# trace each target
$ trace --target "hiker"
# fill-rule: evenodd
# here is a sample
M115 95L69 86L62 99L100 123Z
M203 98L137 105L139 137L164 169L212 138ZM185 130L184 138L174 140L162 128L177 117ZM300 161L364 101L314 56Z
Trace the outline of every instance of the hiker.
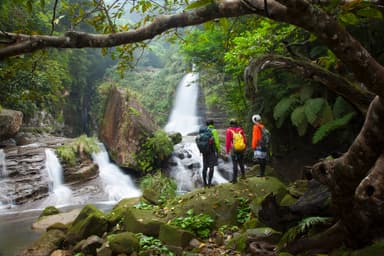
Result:
M213 120L208 120L206 123L207 127L200 127L199 134L196 138L196 142L199 149L202 154L203 160L203 167L202 172L204 187L210 187L212 184L212 180L214 172L214 166L218 164L218 157L219 147L220 147L218 134L216 129L215 129ZM207 170L208 172L208 181L207 178Z
M240 127L235 119L230 119L230 127L226 131L226 151L227 157L231 152L231 156L233 167L233 177L231 181L233 183L237 183L238 167L240 167L242 178L245 178L244 155L246 147L246 137L243 129Z
M254 152L254 159L260 166L260 171L258 175L257 176L262 178L265 174L266 165L267 161L267 155L268 147L264 145L261 144L263 144L262 137L262 133L263 129L265 129L264 125L262 123L260 114L256 114L252 116L253 127L252 132L252 148Z

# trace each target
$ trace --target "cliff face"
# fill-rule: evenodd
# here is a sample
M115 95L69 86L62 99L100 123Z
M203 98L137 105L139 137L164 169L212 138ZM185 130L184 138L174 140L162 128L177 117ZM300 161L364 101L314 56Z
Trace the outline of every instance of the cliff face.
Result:
M149 113L141 106L137 100L124 89L113 87L110 91L108 96L102 124L100 128L100 138L107 148L111 158L118 166L136 169L134 168L137 166L134 155L140 148L140 143L146 138L152 134L156 130L160 128L155 125Z

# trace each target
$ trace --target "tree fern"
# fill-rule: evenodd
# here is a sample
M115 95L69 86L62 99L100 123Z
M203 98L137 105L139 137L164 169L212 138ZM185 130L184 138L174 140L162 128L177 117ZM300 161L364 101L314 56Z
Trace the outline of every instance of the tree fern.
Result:
M274 108L273 114L275 121L276 119L276 124L278 128L281 127L281 126L285 120L289 115L291 112L291 111L299 101L297 95L291 95L290 97L286 97L279 101Z
M352 112L345 115L341 118L336 119L321 126L317 129L312 139L312 143L315 144L322 140L333 131L337 129L341 128L348 124L355 114L356 113Z
M313 217L308 217L302 220L295 226L287 230L279 241L278 248L282 248L284 246L288 243L293 241L300 236L309 231L309 229L319 224L330 224L331 220L331 218L325 217L320 217L317 216Z
M319 114L322 110L324 107L326 103L326 100L323 98L313 98L307 100L304 105L304 110L306 117L308 121L311 125L316 127L317 124L319 119Z
M306 132L308 124L308 121L305 112L305 108L304 106L300 106L296 108L295 108L291 115L291 118L292 124L296 126L298 131L299 136L303 136Z

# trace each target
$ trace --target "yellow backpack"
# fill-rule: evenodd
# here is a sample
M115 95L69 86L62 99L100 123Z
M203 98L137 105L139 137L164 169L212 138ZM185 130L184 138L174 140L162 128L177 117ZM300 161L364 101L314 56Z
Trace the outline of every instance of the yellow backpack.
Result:
M244 139L240 131L236 131L232 130L231 131L233 134L233 149L237 152L241 152L245 150L246 148L246 144L244 143Z

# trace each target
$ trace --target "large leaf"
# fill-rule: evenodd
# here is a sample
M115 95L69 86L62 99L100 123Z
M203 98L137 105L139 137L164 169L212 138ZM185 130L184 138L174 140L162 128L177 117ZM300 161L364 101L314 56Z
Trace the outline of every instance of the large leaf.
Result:
M319 115L323 109L326 103L326 100L323 98L314 98L306 101L304 105L304 110L306 117L308 121L312 126L316 126L320 117L319 116Z
M303 85L305 86L301 87L300 92L300 98L302 102L306 101L307 100L312 97L312 96L314 92L314 86L308 85Z
M189 10L198 8L209 4L213 2L212 0L200 0L202 1L197 1L192 3L185 8L185 10Z
M297 96L295 95L293 96L287 97L278 102L274 108L273 115L276 122L277 127L281 127L281 126L285 120L289 115L294 107L298 104L299 100Z
M298 133L301 136L303 136L306 132L308 124L307 118L305 112L305 107L303 106L299 106L292 112L291 116L291 120L293 124L297 127Z
M332 132L332 131L345 127L353 117L356 113L349 113L345 115L342 118L336 119L323 125L319 128L316 131L312 139L313 144L315 144L322 140Z

